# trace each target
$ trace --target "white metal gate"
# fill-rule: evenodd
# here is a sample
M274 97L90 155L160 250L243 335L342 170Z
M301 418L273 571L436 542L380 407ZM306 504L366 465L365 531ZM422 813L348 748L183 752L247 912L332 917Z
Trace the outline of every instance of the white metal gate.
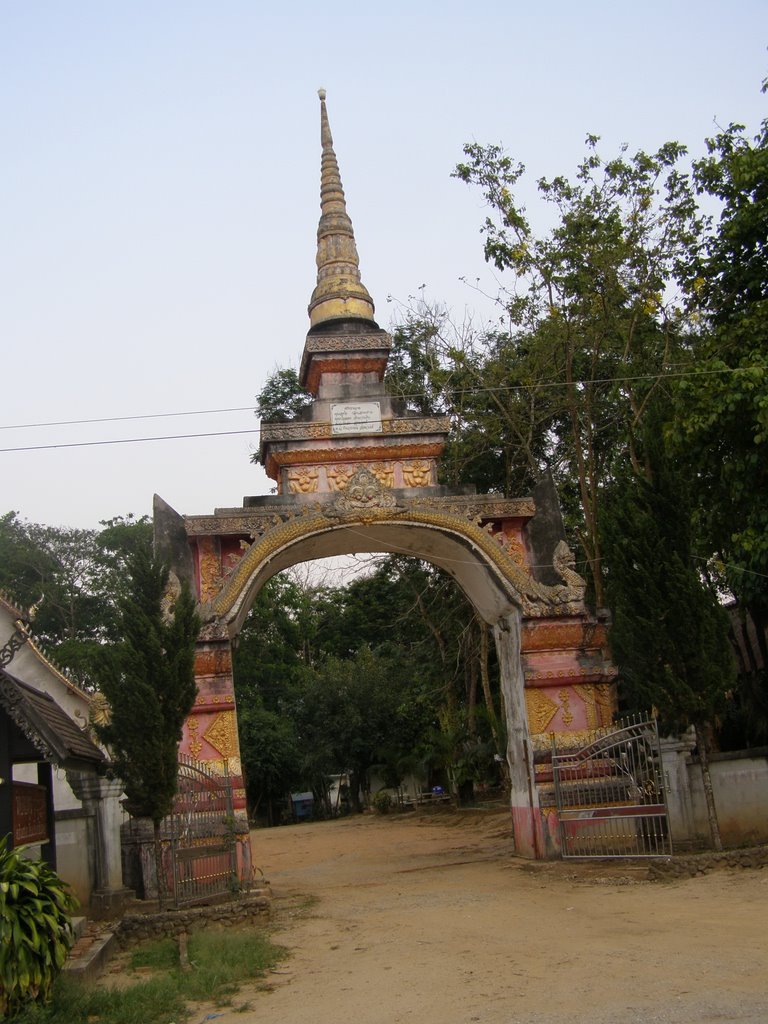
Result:
M672 851L657 724L653 718L623 720L610 728L597 730L588 744L576 752L558 752L554 734L552 760L555 796L559 825L562 856L568 858L635 857L669 856Z

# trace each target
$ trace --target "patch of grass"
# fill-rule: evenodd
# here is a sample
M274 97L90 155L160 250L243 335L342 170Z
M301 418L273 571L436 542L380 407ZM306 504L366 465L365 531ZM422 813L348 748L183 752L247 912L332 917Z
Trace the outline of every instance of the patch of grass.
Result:
M209 1000L231 995L236 992L241 982L262 976L265 971L274 966L287 953L284 949L274 945L263 933L247 931L217 930L194 933L189 936L189 960L193 970L182 974L184 995L191 1000Z
M148 968L162 972L162 976L141 980L119 990L92 987L65 976L60 977L55 986L51 1003L46 1006L30 1006L14 1020L14 1024L165 1024L188 1019L186 1003L200 1001L229 1002L241 984L259 977L286 955L286 951L270 942L263 934L248 928L196 932L189 936L188 949L191 971L182 971L179 966L178 945L173 939L145 943L135 949L130 958L130 968Z
M51 1002L45 1006L33 1004L14 1019L14 1024L166 1024L170 1021L184 1021L187 1017L186 1004L173 977L155 978L140 982L124 990L99 989L63 975L55 983Z
M134 949L131 953L129 964L131 969L146 968L159 971L169 971L179 966L179 948L176 940L169 938L159 940L149 941Z

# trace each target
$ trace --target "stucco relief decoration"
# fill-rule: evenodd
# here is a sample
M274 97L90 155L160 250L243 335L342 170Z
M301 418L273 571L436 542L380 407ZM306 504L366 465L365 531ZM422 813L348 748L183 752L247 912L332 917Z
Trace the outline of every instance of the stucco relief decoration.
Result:
M187 727L189 735L188 746L190 754L196 759L198 758L202 747L202 743L198 735L199 727L199 723L195 717L190 717L187 721Z
M404 463L402 467L403 479L406 486L411 487L425 487L430 485L432 476L431 469L431 463L426 460L419 460L411 462Z
M465 537L473 543L511 586L526 615L535 618L569 613L569 606L555 604L554 592L565 589L548 587L538 582L513 561L500 544L479 526L467 521L468 509L478 513L482 510L487 518L490 510L481 501L422 499L400 503L393 491L383 487L367 467L357 468L345 489L323 504L308 504L300 509L282 512L273 528L267 530L251 547L223 587L202 611L208 622L238 612L243 589L261 564L286 546L317 531L326 530L334 521L350 519L365 523L402 517L405 522L447 531ZM519 514L519 503L496 502L506 515L510 506Z
M341 515L353 513L358 514L369 509L392 509L396 507L396 497L382 485L374 474L366 468L362 467L355 471L346 488L331 505L324 508L325 514L336 515Z
M578 685L573 688L581 698L585 707L588 727L593 730L612 723L615 706L614 692L612 684L593 684L591 685Z
M373 474L382 486L390 488L394 487L394 465L391 463L382 462L373 464L370 468Z
M574 716L570 708L570 694L568 689L563 688L559 691L560 705L562 712L562 719L565 725L570 725L573 721Z
M290 493L315 493L318 489L319 471L317 467L303 467L288 470L288 485Z
M242 778L242 765L240 757L230 757L228 758L215 759L203 761L206 767L211 773L222 777L228 774L230 778Z
M575 556L565 541L561 540L556 546L553 556L553 567L563 581L564 585L554 588L553 598L557 604L573 604L579 606L583 605L586 583L584 579L575 570Z
M273 441L287 441L311 439L324 439L330 437L330 424L324 423L274 423L262 422L261 427L262 440Z
M329 485L331 491L341 491L345 489L355 472L355 468L348 466L330 466L326 472Z
M170 569L166 586L161 602L161 613L163 621L166 625L171 622L176 604L182 590L181 583L176 573Z
M221 569L220 560L214 542L211 538L204 537L198 541L201 602L210 601L220 589L221 581Z
M111 720L111 709L108 701L105 695L100 692L96 692L90 697L89 725L94 726L104 726L109 724Z
M530 569L527 563L525 547L521 540L515 537L508 537L504 543L504 548L511 559L526 572L530 574Z
M224 576L229 575L235 568L245 553L250 549L250 542L240 539L239 544L239 552L230 551L226 556L224 560Z
M551 700L543 691L533 688L526 688L524 692L530 730L533 733L543 733L559 709L558 704Z
M610 730L604 729L593 730L587 729L562 732L558 732L557 744L559 752L572 752L591 744L601 735L607 735ZM531 745L534 752L551 752L552 746L550 734L531 734Z
M372 350L388 350L391 346L391 338L385 333L373 335L341 335L336 337L306 338L305 347L307 352L314 353Z
M235 757L239 751L235 711L222 711L216 716L203 734L205 740L225 758Z
M447 433L450 428L450 421L448 417L421 418L405 418L390 418L383 421L382 428L384 433L412 433L416 434Z

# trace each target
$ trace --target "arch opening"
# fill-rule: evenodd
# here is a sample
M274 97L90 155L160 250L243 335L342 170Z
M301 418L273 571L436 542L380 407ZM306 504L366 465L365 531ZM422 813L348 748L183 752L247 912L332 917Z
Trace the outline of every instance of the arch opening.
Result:
M236 636L259 590L269 578L300 563L331 557L366 553L399 554L411 556L436 566L452 577L480 617L491 626L520 607L521 597L483 553L467 537L440 527L403 523L362 523L327 527L290 541L270 556L253 564L246 581L240 585L240 592L225 615L230 636Z

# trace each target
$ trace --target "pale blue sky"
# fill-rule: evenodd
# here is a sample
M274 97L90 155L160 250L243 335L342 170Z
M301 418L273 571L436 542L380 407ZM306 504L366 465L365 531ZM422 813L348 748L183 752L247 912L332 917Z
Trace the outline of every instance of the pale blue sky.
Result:
M476 298L458 279L485 275L479 230L484 213L478 196L449 176L466 141L501 142L530 169L529 210L535 218L533 181L541 174L571 173L589 131L602 135L606 154L623 143L648 150L673 137L700 153L716 122L742 121L755 131L767 108L759 86L767 73L768 7L765 3L551 3L538 9L515 2L293 3L288 14L259 2L48 2L0 0L0 113L4 154L0 170L0 322L4 387L0 425L251 406L275 365L297 365L308 325L306 307L314 282L315 233L319 211L319 106L315 90L324 87L364 277L383 327L390 323L389 294L404 300L424 283L431 298L449 303L460 317ZM0 454L1 513L13 508L32 521L88 527L116 514L149 512L154 490L183 513L204 513L268 490L270 483L248 458L257 441L255 416L243 413L0 431L0 447L253 428L253 435Z

